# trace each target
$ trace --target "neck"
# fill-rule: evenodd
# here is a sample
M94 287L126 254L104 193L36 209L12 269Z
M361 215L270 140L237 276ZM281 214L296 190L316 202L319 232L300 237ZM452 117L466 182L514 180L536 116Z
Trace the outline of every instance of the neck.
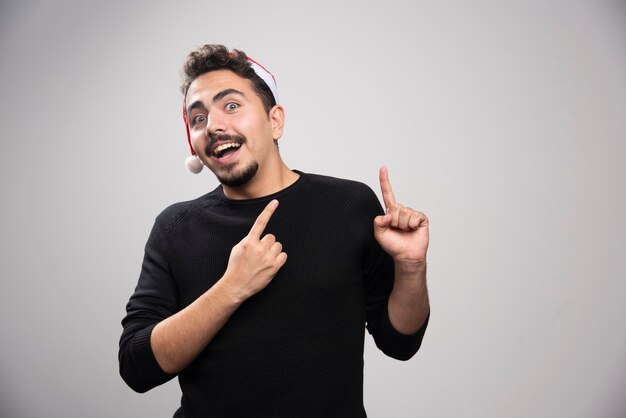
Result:
M257 198L270 195L286 188L295 182L299 178L298 174L289 169L281 160L277 166L269 167L266 166L264 171L260 168L254 178L244 185L236 187L230 187L222 185L224 195L231 199L240 200Z

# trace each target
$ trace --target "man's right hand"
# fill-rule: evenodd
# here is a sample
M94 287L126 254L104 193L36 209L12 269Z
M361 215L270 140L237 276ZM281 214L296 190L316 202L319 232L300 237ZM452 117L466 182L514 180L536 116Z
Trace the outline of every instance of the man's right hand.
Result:
M261 238L263 231L279 203L273 199L257 218L248 235L232 249L225 274L218 282L185 308L160 322L153 329L150 342L155 357L162 370L171 374L177 373L189 365L210 342L243 301L266 287L278 271L286 262L287 256L282 250L282 245L278 243L273 235L268 234Z
M236 298L241 302L259 292L269 284L278 271L285 263L288 255L282 251L282 244L276 241L276 237L270 233L260 238L278 205L278 200L272 200L265 208L257 218L250 231L231 251L226 271L222 279L222 284L226 284Z

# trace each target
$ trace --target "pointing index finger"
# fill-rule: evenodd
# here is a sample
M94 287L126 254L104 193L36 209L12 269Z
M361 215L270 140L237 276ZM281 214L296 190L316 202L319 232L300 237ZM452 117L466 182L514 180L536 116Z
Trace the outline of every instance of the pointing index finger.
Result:
M386 209L390 208L396 204L396 201L393 192L392 187L389 180L388 170L386 166L381 166L379 176L380 183L383 199Z
M271 217L275 211L278 205L278 200L274 199L268 203L268 204L264 209L259 215L255 221L248 235L248 236L253 237L259 239L261 235L265 229Z

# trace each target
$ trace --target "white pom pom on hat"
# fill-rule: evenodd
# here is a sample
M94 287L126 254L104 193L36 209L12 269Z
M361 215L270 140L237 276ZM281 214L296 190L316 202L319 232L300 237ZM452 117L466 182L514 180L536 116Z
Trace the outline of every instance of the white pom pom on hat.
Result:
M201 172L203 168L203 163L197 155L192 145L190 135L187 116L186 111L185 104L183 101L183 106L182 110L183 114L183 118L185 125L188 144L190 148L191 155L185 159L185 166L188 171L194 174L197 174Z
M187 157L185 161L185 166L188 171L194 174L197 174L201 172L204 166L202 162L198 156L196 155L192 155L188 157Z
M201 172L204 166L203 162L201 160L197 155L192 144L190 134L185 104L183 101L183 119L185 124L187 139L191 154L185 161L185 166L188 171L194 174L197 174ZM278 98L276 81L273 75L264 67L256 61L248 57L247 60L251 67L260 78L264 81L271 91L275 101L277 104L279 102Z

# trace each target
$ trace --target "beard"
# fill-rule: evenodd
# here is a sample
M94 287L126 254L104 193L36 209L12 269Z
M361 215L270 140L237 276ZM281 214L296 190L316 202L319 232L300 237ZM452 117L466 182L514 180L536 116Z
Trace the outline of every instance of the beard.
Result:
M228 187L238 187L246 184L254 177L258 169L258 162L252 161L244 167L239 169L235 165L223 167L222 174L215 171L217 170L212 170L221 184ZM211 154L211 150L216 142L221 141L228 141L235 142L241 145L245 144L247 140L244 136L240 135L218 134L211 133L208 135L209 143L206 149L207 156Z
M228 187L238 187L244 185L250 181L255 176L259 166L257 161L253 161L241 169L237 169L236 167L228 167L225 169L225 173L214 173L221 184Z

